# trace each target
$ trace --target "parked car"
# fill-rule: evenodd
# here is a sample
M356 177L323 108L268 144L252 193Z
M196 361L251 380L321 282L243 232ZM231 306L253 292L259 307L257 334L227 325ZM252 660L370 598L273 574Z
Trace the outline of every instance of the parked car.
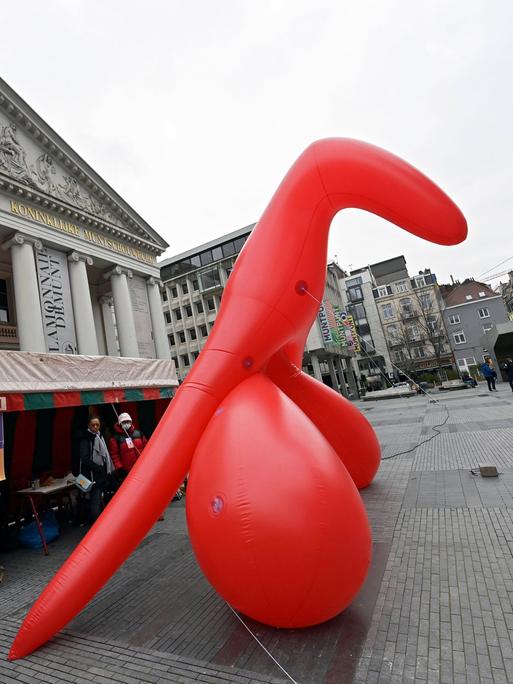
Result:
M397 382L399 383L394 383L393 386L395 388L399 388L407 390L411 390L411 387L409 383L407 382Z

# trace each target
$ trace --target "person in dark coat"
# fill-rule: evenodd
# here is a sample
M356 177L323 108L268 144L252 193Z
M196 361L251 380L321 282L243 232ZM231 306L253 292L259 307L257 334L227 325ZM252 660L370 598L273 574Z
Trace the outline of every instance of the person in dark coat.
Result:
M481 366L481 371L487 382L489 391L497 391L495 385L495 379L497 376L495 371L493 368L492 360L488 358Z
M506 372L508 381L513 392L513 361L511 358L507 358L504 368Z
M126 412L120 414L117 422L114 427L115 433L109 440L109 450L115 469L119 473L123 479L129 473L147 443L147 439L141 431L135 428L131 416Z
M100 419L96 416L92 416L89 420L87 430L80 442L80 472L94 482L93 486L90 492L90 516L93 522L98 518L102 510L104 494L111 490L114 466L104 439L100 431Z

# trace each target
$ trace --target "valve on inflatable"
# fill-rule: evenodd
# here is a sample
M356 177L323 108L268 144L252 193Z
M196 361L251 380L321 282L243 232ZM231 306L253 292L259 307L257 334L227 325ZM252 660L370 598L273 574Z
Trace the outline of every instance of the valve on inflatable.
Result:
M429 241L447 245L461 242L467 234L466 221L458 208L436 185L406 162L375 146L349 139L325 139L312 144L292 166L239 255L225 290L219 315L205 347L165 413L139 460L104 512L39 597L22 624L8 658L25 657L68 623L91 599L139 543L167 505L188 472L187 517L192 541L199 564L214 587L234 608L259 621L278 627L308 626L327 620L343 610L360 590L371 560L371 538L367 516L357 489L370 485L380 463L380 447L368 421L350 402L301 371L302 351L324 291L329 227L336 212L349 207L370 211Z

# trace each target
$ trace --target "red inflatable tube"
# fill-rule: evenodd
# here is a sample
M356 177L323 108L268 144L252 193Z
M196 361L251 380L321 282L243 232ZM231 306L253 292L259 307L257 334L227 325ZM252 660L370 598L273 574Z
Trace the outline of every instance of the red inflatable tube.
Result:
M187 512L193 545L200 564L215 587L234 607L264 622L281 626L309 625L326 619L343 609L361 587L370 561L371 540L366 515L356 488L370 484L379 463L379 449L371 427L352 405L299 371L301 352L324 291L328 233L333 216L344 207L355 207L375 213L422 238L441 244L456 244L466 237L466 223L459 209L436 185L408 164L384 150L355 140L331 139L316 142L303 153L286 176L238 258L223 296L220 313L205 347L166 412L143 453L114 499L39 597L22 624L8 658L21 658L40 646L68 623L91 599L144 537L190 469Z

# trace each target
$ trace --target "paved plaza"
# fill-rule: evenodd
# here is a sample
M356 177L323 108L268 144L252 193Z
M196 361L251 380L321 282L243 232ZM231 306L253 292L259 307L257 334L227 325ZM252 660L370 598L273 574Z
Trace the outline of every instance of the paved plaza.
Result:
M496 393L490 393L483 382L477 388L436 395L437 404L421 396L358 404L378 432L384 459L374 483L362 493L373 528L374 550L372 567L362 591L344 614L323 625L305 630L275 630L247 619L247 624L297 684L325 684L387 682L499 683L513 681L513 394L508 385L500 384ZM48 558L38 551L18 550L0 556L6 574L0 588L0 682L63 682L178 683L205 682L249 684L291 682L204 580L192 554L187 535L183 501L171 505L164 521L157 523L125 565L66 630L32 656L10 664L5 657L20 622L38 594L84 533L79 529L67 529L51 546ZM495 463L500 473L499 478L483 478L470 472L481 463Z

